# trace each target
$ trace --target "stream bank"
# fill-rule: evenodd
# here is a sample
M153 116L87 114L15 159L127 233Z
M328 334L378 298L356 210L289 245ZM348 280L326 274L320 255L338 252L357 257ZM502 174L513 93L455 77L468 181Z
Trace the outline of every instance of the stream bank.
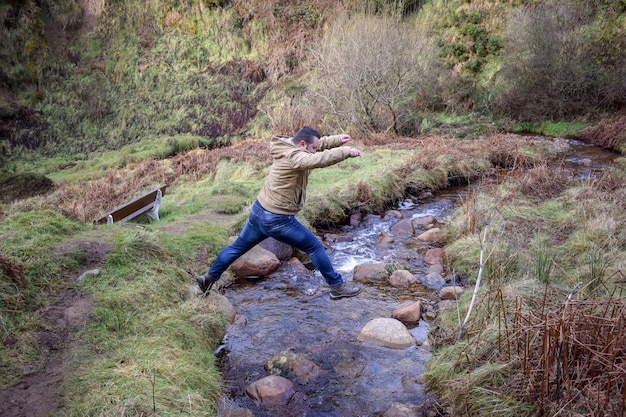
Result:
M396 309L415 300L423 302L425 313L434 308L441 299L437 290L421 284L399 289L382 282L363 283L363 292L358 297L333 301L328 298L328 288L319 274L304 272L285 262L280 269L266 278L256 279L239 278L223 292L237 312L234 322L229 326L222 346L218 350L225 386L221 415L284 416L398 416L439 415L436 403L424 390L420 380L424 364L431 354L427 338L431 323L428 319L406 326L416 343L409 347L395 349L364 341L360 337L360 331L372 320L391 317ZM398 216L367 216L361 223L338 230L328 249L332 262L346 280L353 279L356 266L383 263L410 270L422 284L430 270L423 258L428 246L417 242L415 234L391 232L392 227L399 222ZM281 404L271 404L250 398L250 388L254 383L271 375L274 369L268 365L276 355L284 355L286 351L315 366L315 376L304 381L294 378L291 395ZM573 178L584 178L599 174L615 155L572 139L558 164ZM432 217L444 225L459 199L467 193L468 186L447 189L427 203L397 205L404 220ZM392 236L390 244L380 244L383 236ZM444 271L448 284L459 284Z

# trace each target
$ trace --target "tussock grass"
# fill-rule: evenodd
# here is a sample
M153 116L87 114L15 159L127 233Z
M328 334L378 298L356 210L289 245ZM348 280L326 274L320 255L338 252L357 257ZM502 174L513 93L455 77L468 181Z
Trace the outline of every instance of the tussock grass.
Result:
M603 176L585 180L554 181L555 174L542 163L520 175L507 177L502 184L486 188L468 197L455 213L447 231L451 244L446 247L446 255L455 271L472 274L478 270L479 230L488 229L486 252L491 254L485 269L485 283L479 292L473 315L460 342L453 343L461 315L455 310L443 313L438 320L439 328L430 334L438 348L425 373L426 384L441 395L450 412L456 415L482 415L487 409L498 415L576 415L618 415L624 411L622 363L626 354L623 324L625 319L623 286L626 215L622 209L625 205L626 175L617 168L607 169ZM469 301L469 294L462 294L458 308L463 312Z
M41 316L34 311L45 308L52 302L49 296L65 286L64 276L78 269L81 253L74 253L70 256L64 256L55 249L70 236L84 230L84 226L69 219L57 212L49 211L35 211L27 213L19 213L5 219L0 225L0 337L5 343L0 344L0 374L4 375L0 381L0 386L4 387L34 366L38 366L45 356L46 349L39 341L39 332L44 329Z
M22 302L3 313L0 329L21 335L17 344L3 350L6 385L47 354L36 343L42 317L27 313L47 302L34 291L54 291L67 276L84 265L82 253L50 255L45 249L94 233L111 243L111 252L100 263L100 276L84 278L79 289L95 296L92 318L80 336L81 348L67 391L66 409L77 414L109 415L117 413L174 415L184 410L211 415L221 383L210 353L223 336L225 320L208 300L188 299L188 289L197 270L203 270L231 236L240 230L249 205L257 195L270 164L268 139L252 139L225 148L192 150L164 160L150 159L106 171L102 177L60 183L52 194L17 202L5 209L0 257L4 303ZM492 254L484 270L488 289L481 289L476 314L468 324L464 362L456 362L459 352L454 344L443 364L454 363L452 370L433 362L440 375L431 386L443 391L442 397L460 410L478 409L472 398L493 410L526 412L528 400L496 391L503 381L516 380L520 366L492 347L510 345L510 311L543 311L541 283L557 284L549 299L559 300L572 283L610 277L605 287L586 287L584 294L609 294L610 284L623 266L624 217L615 207L624 207L623 174L620 170L607 171L606 177L566 186L544 184L551 178L541 161L555 157L549 145L497 135L488 139L471 141L431 137L416 139L369 135L350 144L361 149L364 155L312 173L306 207L301 219L312 228L341 224L351 212L380 212L401 197L415 196L423 191L440 189L455 181L481 181L482 175L501 168L503 184L470 196L445 230L454 242L446 248L454 270L466 273L475 266L480 228L490 227ZM158 222L138 225L86 226L78 219L91 220L103 198L127 200L129 196L162 181L169 183ZM459 315L442 316L433 345L439 348L454 338ZM436 382L446 385L473 360L475 369L471 385L459 379L454 387L463 400L449 396ZM533 166L524 179L513 176L509 170ZM39 281L39 271L47 271L50 284ZM482 382L471 396L461 390ZM468 302L469 292L460 297L461 306ZM164 361L156 359L162 350ZM38 284L31 292L30 282Z
M188 244L179 246L173 241L163 240L159 234L147 229L139 230L121 228L117 233L115 248L102 267L103 272L97 277L88 277L80 287L96 296L92 319L82 335L84 356L75 378L69 382L67 390L80 401L68 400L66 407L72 415L113 415L120 412L129 415L156 413L162 415L178 415L182 413L211 416L216 412L215 406L221 387L221 381L212 352L217 346L225 330L226 319L216 306L203 299L188 299L187 290L192 280L185 268L193 265L192 255L185 251ZM94 356L88 352L102 352Z

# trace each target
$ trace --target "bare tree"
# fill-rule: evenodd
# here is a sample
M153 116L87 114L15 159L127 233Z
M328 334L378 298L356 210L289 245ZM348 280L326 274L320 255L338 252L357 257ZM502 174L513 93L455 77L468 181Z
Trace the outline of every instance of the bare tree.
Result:
M429 95L436 80L436 52L427 35L417 27L404 23L397 18L368 15L354 15L349 17L337 19L326 32L322 40L312 51L311 63L313 71L310 87L312 103L325 114L325 122L334 127L349 126L353 129L401 132L415 110L415 103L423 103L425 95Z

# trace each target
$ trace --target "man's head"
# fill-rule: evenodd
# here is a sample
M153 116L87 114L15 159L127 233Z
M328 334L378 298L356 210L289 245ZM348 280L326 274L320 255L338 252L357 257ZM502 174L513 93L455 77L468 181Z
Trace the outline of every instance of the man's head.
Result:
M311 127L305 126L296 133L292 139L293 143L298 146L306 149L312 153L316 153L319 142L321 136L319 132Z

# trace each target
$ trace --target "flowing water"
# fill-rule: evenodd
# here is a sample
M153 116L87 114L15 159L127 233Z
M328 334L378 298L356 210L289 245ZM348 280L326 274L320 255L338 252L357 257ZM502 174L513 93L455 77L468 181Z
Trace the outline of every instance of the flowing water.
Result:
M372 318L391 317L392 311L408 300L436 301L436 294L422 286L401 289L363 284L363 293L354 298L330 300L325 282L319 273L302 273L284 264L275 274L263 279L239 279L224 292L237 311L235 322L227 327L227 334L217 353L220 359L226 387L223 400L227 407L250 409L256 417L303 416L337 417L380 416L395 402L410 405L421 404L428 398L420 381L424 365L432 353L423 345L429 330L429 324L423 321L409 330L416 340L416 346L403 349L392 349L357 340L359 332ZM354 266L367 263L399 263L417 275L427 272L422 256L417 254L415 238L396 239L393 248L379 248L376 244L381 233L387 232L395 220L385 220L377 216L370 216L359 226L336 232L350 234L352 241L332 244L328 252L333 264L346 280L350 280ZM305 384L296 384L297 392L287 405L271 406L257 404L244 393L252 382L269 375L263 366L271 357L283 351L293 352L315 363L322 370L317 377ZM616 155L577 141L570 141L570 150L561 162L575 178L586 177L602 170ZM456 200L465 194L467 187L459 187L445 191L427 204L398 206L405 218L433 216L443 224L454 209Z

